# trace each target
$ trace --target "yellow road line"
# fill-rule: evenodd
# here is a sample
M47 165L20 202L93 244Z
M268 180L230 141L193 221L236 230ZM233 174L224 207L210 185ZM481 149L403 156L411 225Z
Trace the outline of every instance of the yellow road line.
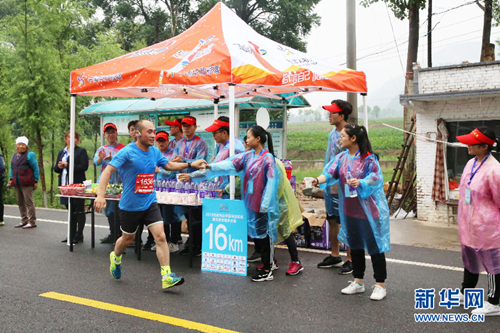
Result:
M54 292L48 292L39 295L39 296L58 300L78 304L114 312L151 320L157 321L168 324L202 332L211 333L238 333L238 332L200 323L155 313L136 309L88 299Z

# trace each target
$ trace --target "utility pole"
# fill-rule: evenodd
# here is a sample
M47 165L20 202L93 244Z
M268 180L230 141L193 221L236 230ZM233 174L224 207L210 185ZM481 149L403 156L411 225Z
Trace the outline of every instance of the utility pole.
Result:
M427 44L427 49L428 63L427 67L431 68L432 66L432 0L428 0L428 23Z
M356 60L356 0L346 0L346 7L347 39L347 58L346 60L347 68L355 70L357 69ZM357 93L347 93L347 101L352 104L352 113L349 117L348 122L356 124L358 123Z

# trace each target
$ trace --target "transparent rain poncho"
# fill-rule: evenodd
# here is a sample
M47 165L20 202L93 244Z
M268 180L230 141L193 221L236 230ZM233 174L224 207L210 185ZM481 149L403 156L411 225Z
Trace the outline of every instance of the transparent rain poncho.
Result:
M105 151L105 156L111 156L113 158L118 152L120 150L126 146L120 143L118 143L114 146L107 145L100 147L96 152L94 156L94 163L97 167L101 167L101 171L98 178L97 183L100 179L100 176L105 169L109 164L112 161L110 160L103 159L101 163L102 164L98 164L98 159L100 151L103 150ZM117 169L111 176L109 181L109 185L110 184L122 183L121 178Z
M205 172L208 179L220 176L229 175L239 176L242 180L242 198L247 209L247 222L248 237L261 239L269 235L271 239L276 243L277 237L276 217L269 214L279 212L278 188L279 186L279 172L276 166L273 155L263 149L258 157L254 155L254 150L233 156L229 159L216 163L210 164L210 168ZM258 213L267 213L267 219L263 216ZM199 182L199 177L194 179Z
M338 216L338 198L331 193L337 194L338 182L334 182L329 185L325 183L320 185L320 187L324 192L325 206L328 216ZM324 166L326 167L329 163L333 161L338 154L343 151L340 144L339 140L341 133L334 128L329 135L328 143L328 147L325 155Z
M193 162L200 159L207 159L208 153L208 147L206 141L202 138L196 135L188 142L185 137L181 142L178 147L178 155L182 158L182 162ZM186 169L180 171L182 172L192 172L196 170L195 168L190 168Z
M371 255L388 252L391 248L390 243L390 233L389 210L386 198L383 189L383 178L381 168L375 155L351 157L347 152L342 152L325 167L322 174L326 176L328 186L339 180L339 212L341 228L337 239L346 244L353 250L366 250ZM357 197L350 198L348 191L346 196L346 176L349 167L352 177L360 180L360 186L356 187Z
M289 237L294 230L303 223L301 211L296 197L289 181L287 178L285 169L281 161L277 159L274 159L279 173L279 185L278 189L279 205L279 213L271 213L272 218L277 220L276 223L278 232L277 243L280 243Z
M220 144L217 150L217 154L214 160L214 164L215 163L228 159L230 156L230 140L224 145ZM241 140L235 137L235 155L245 152L245 148ZM218 180L218 188L222 190L229 184L229 176L221 176Z
M472 179L470 185L466 184L469 182L474 159L470 160L467 164L462 174L459 192L458 221L458 227L462 250L462 257L464 265L470 272L476 274L485 270L491 274L500 274L500 163L492 156L491 155L479 169ZM470 205L465 202L467 185L470 189ZM474 171L480 165L476 164Z

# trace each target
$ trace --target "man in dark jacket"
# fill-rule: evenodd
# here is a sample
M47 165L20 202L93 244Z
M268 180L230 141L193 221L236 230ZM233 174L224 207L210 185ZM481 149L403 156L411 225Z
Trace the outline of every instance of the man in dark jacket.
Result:
M70 158L69 154L70 136L70 131L67 131L64 140L66 144L65 148L59 151L54 171L59 174L58 186L69 185L69 162ZM76 184L81 183L86 180L85 172L88 168L89 162L87 151L83 148L76 145L79 143L79 134L75 132L75 141L74 154L75 158L74 173L74 183ZM73 243L76 244L83 241L83 231L85 223L85 214L77 214L75 223L72 223L73 228L70 233L74 235ZM71 208L72 212L84 212L84 199L71 199ZM61 204L65 205L68 209L68 198L61 198ZM66 239L61 242L67 242L67 239ZM71 218L73 218L73 214L71 214Z

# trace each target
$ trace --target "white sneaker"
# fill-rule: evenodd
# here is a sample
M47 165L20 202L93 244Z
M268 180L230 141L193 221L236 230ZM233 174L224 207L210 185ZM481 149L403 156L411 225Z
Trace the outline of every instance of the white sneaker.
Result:
M360 285L360 284L354 281L349 281L350 283L347 287L341 290L341 293L346 294L352 294L361 293L365 292L365 288L364 285Z
M499 316L500 314L500 308L498 305L494 305L486 301L487 302L484 302L483 308L478 308L471 311L472 314L479 314L487 316Z
M372 293L370 297L371 300L375 300L377 301L381 300L385 298L387 294L386 289L379 285L375 285Z
M461 290L458 295L460 305L464 305L465 299L464 294L462 294Z
M179 246L176 244L172 243L168 243L170 253L178 252L179 250Z
M151 247L151 251L156 251L156 244L155 244Z

